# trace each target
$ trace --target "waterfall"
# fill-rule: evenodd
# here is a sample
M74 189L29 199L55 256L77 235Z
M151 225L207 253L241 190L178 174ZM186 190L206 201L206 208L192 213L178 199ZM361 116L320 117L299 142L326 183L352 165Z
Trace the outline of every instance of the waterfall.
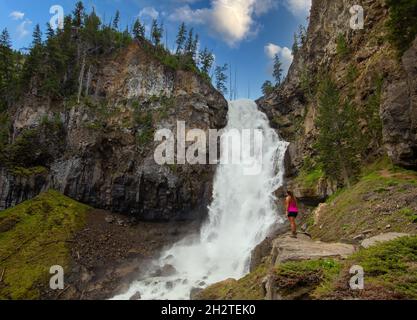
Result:
M253 175L245 174L245 166L253 160L253 156L240 164L220 164L217 169L213 189L213 201L209 208L209 216L198 237L184 239L162 253L151 270L139 280L132 283L127 293L115 297L112 299L129 299L134 293L139 292L143 300L159 299L190 299L190 293L194 288L199 289L220 281L230 278L239 279L249 272L250 254L254 247L262 241L276 224L284 222L278 212L274 191L283 184L283 162L284 154L288 144L280 139L276 132L270 126L267 117L258 110L256 103L250 100L237 100L229 103L228 123L225 130L232 135L243 129L260 129L262 133L262 140L263 144L261 149L252 148L252 152L262 152L257 157L261 169L259 174ZM228 153L224 149L231 146L223 143L221 157ZM166 273L158 273L154 271L164 269Z

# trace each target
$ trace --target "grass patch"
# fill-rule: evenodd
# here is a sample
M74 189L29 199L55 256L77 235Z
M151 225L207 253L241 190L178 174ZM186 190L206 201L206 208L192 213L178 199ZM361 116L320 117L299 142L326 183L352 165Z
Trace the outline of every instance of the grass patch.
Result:
M417 299L417 236L405 237L361 250L352 256L347 263L360 265L364 268L366 282L377 284L395 291L410 299Z
M73 234L85 224L85 215L90 208L64 196L55 191L50 190L31 200L25 202L15 207L0 212L0 262L0 273L4 269L4 278L0 286L0 299L38 299L42 288L49 284L49 268L54 265L61 265L66 271L70 264L68 242Z
M411 222L416 223L417 223L417 212L414 210L410 208L404 208L400 210L399 209L398 214L406 216Z
M280 265L276 268L275 273L278 278L278 286L288 295L293 294L297 288L308 289L309 293L308 293L311 298L318 298L332 289L332 282L338 275L341 269L341 263L333 259L321 259L317 260L311 260L288 262Z
M417 203L414 201L413 192L417 192L417 173L399 168L394 166L384 158L363 171L362 175L358 182L349 188L341 189L327 200L328 207L323 208L317 225L308 227L313 237L326 241L338 241L342 239L352 239L365 230L373 229L374 234L383 232L387 224L391 226L390 231L416 233L414 222ZM393 201L407 197L408 204L401 207L397 208L390 205ZM414 212L408 212L406 206Z
M267 275L267 268L264 264L259 266L256 270L239 280L230 279L210 286L198 294L198 299L203 300L259 300L263 299L262 280Z

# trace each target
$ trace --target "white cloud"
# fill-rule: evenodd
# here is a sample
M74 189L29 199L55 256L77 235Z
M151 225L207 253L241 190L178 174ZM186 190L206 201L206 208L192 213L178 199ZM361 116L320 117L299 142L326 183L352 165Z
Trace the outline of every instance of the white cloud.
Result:
M211 4L210 8L205 8L193 10L187 5L176 9L170 16L171 20L197 24L206 24L216 35L221 37L226 43L232 46L249 37L257 32L258 28L255 18L260 15L264 14L270 9L274 8L277 3L273 0L211 0Z
M174 11L171 15L170 13L169 19L173 21L179 21L190 24L203 24L209 19L207 19L209 15L210 14L209 9L202 9L192 10L188 5L175 9Z
M159 16L159 12L153 7L144 7L140 12L138 16L142 18L147 16L153 19L157 19Z
M282 67L284 75L285 74L287 74L288 70L291 65L293 61L293 57L292 52L288 47L282 47L278 45L272 43L268 43L264 48L264 50L266 54L271 60L271 65L270 70L272 74L272 67L273 59L274 59L276 55L278 55L282 63Z
M18 11L14 11L12 12L11 12L9 16L14 20L22 20L24 18L25 14L25 13Z
M292 13L297 16L308 16L311 8L312 2L312 0L285 0L285 4L290 11Z
M28 19L26 19L26 20L20 23L17 27L16 31L19 38L23 38L27 36L31 32L26 28L32 24L32 23L33 22Z

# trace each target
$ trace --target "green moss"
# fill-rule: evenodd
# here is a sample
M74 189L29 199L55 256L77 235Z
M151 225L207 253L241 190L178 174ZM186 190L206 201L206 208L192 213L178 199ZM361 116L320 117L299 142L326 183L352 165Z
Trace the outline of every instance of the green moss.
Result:
M198 299L205 300L258 300L263 299L262 280L267 275L267 268L265 265L261 265L253 272L238 280L230 279L210 286L198 294Z
M54 265L60 265L67 271L70 264L68 242L76 231L85 224L85 215L89 207L68 198L55 191L50 190L31 200L25 202L15 207L0 212L0 253L0 273L4 270L3 280L0 284L0 299L34 299L39 298L41 288L49 285L49 268Z
M405 237L361 250L349 258L348 264L353 265L361 265L364 269L366 282L380 285L401 294L410 299L417 299L417 236Z
M302 170L300 174L297 178L296 181L305 189L310 189L316 187L320 180L324 177L324 173L322 169L320 168L315 168L310 171L308 171Z
M39 166L31 168L29 168L17 167L13 168L12 172L14 175L21 176L29 177L31 176L38 175L42 174L47 173L48 170L45 167Z

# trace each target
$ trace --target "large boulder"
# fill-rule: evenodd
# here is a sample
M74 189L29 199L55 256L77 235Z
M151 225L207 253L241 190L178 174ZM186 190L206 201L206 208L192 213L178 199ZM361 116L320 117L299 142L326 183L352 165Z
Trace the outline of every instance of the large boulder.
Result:
M309 237L300 233L297 239L293 238L288 235L281 236L273 241L272 258L272 262L276 265L286 262L291 261L310 260L324 258L337 258L344 259L356 251L354 245L339 243L326 243L318 241L314 241Z

